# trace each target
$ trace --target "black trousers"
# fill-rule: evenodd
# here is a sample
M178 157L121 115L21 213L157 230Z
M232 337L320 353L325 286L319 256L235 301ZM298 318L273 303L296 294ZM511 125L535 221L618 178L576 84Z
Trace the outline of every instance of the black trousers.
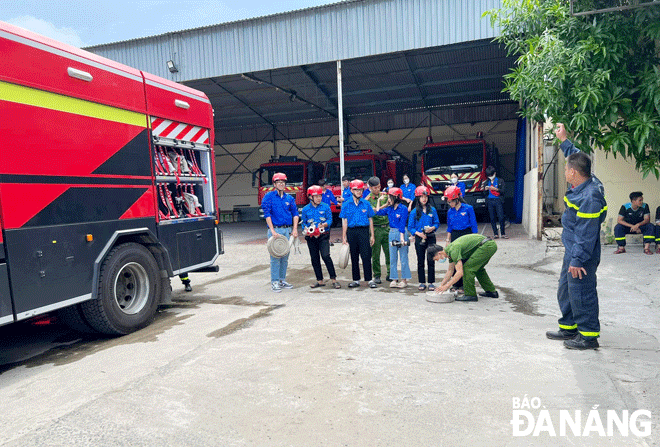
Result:
M425 241L419 236L415 235L415 247L417 258L417 268L418 280L420 284L426 283L425 266L425 262L427 263L428 279L428 283L435 283L435 261L432 259L429 260L426 254L426 251L429 245L436 244L436 237L435 233L428 233Z
M472 234L472 230L469 226L468 228L459 230L453 230L451 234L451 242L452 242L464 235L468 234ZM454 285L453 287L460 288L464 287L463 286L463 278L460 278Z
M349 244L352 268L352 277L353 281L360 281L360 271L359 264L360 258L362 259L365 281L370 281L372 278L371 251L369 227L349 227L347 230L347 240Z
M501 197L497 198L487 198L487 205L492 229L493 229L494 236L498 236L497 225L498 220L500 224L500 230L501 236L505 236L505 217L504 215L502 198Z
M321 281L324 279L320 260L322 258L326 266L329 275L332 280L336 279L336 274L333 262L330 256L330 234L325 234L318 237L305 237L310 255L311 261L317 281Z

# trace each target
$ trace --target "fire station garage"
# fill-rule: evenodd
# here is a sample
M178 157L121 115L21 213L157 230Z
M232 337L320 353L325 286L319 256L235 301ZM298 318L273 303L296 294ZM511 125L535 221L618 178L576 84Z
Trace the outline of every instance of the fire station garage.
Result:
M420 182L420 152L429 137L435 143L481 138L498 149L498 175L506 181L506 212L511 221L522 223L531 237L537 236L537 146L542 143L540 131L517 116L518 104L503 93L504 77L516 62L494 39L496 33L482 12L502 6L500 0L348 0L334 4L196 29L177 31L168 34L86 48L92 52L204 91L214 107L216 164L219 207L226 219L255 220L259 218L257 187L260 166L272 160L310 160L323 163L338 155L341 143L349 153L382 153L416 162L411 181Z

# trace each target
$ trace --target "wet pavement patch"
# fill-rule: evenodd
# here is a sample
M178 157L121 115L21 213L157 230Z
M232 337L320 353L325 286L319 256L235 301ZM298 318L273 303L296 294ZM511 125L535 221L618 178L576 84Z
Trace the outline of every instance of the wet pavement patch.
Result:
M249 327L254 320L266 317L270 315L272 311L285 306L283 303L278 305L271 305L248 317L237 320L217 330L207 334L207 337L214 338L219 338L233 333L239 330Z
M515 289L498 286L499 291L504 292L504 300L513 306L513 311L532 316L545 316L545 314L538 312L538 298L532 295L519 293Z

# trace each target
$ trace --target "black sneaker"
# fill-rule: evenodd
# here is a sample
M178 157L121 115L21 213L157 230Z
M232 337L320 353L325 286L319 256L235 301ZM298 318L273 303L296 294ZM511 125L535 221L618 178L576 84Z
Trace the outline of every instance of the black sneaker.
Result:
M499 295L497 291L492 292L490 291L486 291L478 294L480 295L478 296L484 297L495 298L499 298Z
M185 284L185 291L187 292L191 292L193 290L190 284Z
M578 330L570 330L560 329L557 331L547 331L545 336L549 339L556 340L569 340L575 338L578 334Z
M360 286L360 285L359 281L354 281L348 284L349 289L350 288L355 288Z
M477 296L459 295L460 296L456 296L455 299L457 301L478 301L478 297Z
M386 282L390 282L392 281L389 275L389 273L386 278Z
M369 280L369 287L372 288L376 288L377 286L377 284L375 280L371 280L370 282Z
M599 344L596 337L591 337L587 338L578 333L579 334L572 339L564 341L564 346L569 349L584 350L591 349L595 349L599 348Z
M382 282L380 277L376 277L375 276L374 281L376 284L381 284Z

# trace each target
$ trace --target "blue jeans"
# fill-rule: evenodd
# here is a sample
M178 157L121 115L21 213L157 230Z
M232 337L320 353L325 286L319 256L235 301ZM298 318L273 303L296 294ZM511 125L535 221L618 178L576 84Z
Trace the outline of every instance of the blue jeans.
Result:
M286 275L288 263L288 259L289 255L287 255L281 258L276 258L270 255L270 260L271 282L282 281L286 279ZM283 235L288 240L292 231L291 226L287 228L275 228L275 231L279 234ZM272 235L270 228L267 233L267 237L270 238Z
M397 229L390 229L388 237L389 244L390 262L391 270L390 277L393 281L399 279L398 268L397 269L398 261L397 259L400 254L401 262L401 279L409 280L412 277L410 272L408 256L409 246L395 247L391 245L392 240L401 241L401 232Z

